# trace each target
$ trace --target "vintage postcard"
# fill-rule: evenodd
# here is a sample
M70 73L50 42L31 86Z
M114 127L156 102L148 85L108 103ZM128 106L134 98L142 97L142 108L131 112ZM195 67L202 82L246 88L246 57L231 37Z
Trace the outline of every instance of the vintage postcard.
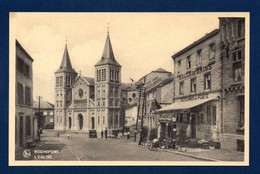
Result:
M144 166L148 165L159 166L249 166L249 27L250 22L249 13L35 13L10 12L9 17L10 28L9 85L9 166L64 166L68 165L107 166Z

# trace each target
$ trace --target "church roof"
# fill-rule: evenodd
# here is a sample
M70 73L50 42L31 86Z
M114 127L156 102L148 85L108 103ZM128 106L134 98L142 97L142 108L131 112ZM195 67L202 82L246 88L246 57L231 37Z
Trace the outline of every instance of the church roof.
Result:
M113 51L112 46L109 35L109 34L108 32L104 48L102 57L99 61L95 66L110 64L111 65L121 66L115 59Z
M90 85L94 85L95 80L94 79L94 78L83 76L82 76Z
M51 103L42 99L40 101L40 109L54 109L54 105ZM33 106L34 109L38 109L39 107L39 100L35 100L37 101L34 101Z
M77 73L72 67L71 63L70 58L67 47L67 45L66 43L65 47L62 60L60 67L56 72L56 73L61 72L68 72L77 74Z

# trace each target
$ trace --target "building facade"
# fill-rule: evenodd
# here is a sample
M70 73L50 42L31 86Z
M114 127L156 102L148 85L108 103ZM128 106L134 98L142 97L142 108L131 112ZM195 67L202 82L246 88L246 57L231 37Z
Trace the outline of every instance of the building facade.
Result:
M121 107L121 66L115 59L109 34L108 32L102 57L95 66L95 78L87 77L81 75L77 75L77 72L72 68L66 44L61 66L55 73L56 79L56 92L55 99L56 97L55 120L55 129L60 130L77 130L84 131L95 130L99 132L106 129L110 131L121 129L121 113L120 115Z
M38 129L37 122L37 118L33 115L33 75L32 66L33 60L31 57L16 39L16 75L15 80L16 88L15 95L16 93L15 102L15 149L17 150L21 148L26 148L29 143L33 143L37 138Z
M176 123L178 131L182 127L186 128L188 137L200 139L204 139L210 131L215 141L219 141L219 134L221 126L221 64L220 53L221 55L220 43L219 30L216 29L182 50L172 56L174 63L174 103L158 111L159 117L159 132L166 132L166 137L170 137L173 133L173 125Z
M223 68L223 118L224 122L223 127L222 146L227 149L243 151L244 149L244 135L245 113L245 62L245 18L219 18L220 34L221 40Z
M40 109L40 113L41 111L44 118L43 128L52 129L54 128L54 105L51 103L47 101L41 99L39 103L39 100L35 101L34 100L33 106L34 114L38 113Z

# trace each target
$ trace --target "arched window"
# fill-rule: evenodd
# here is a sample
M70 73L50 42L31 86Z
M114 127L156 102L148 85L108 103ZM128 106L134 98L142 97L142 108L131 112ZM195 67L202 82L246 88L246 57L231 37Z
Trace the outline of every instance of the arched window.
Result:
M93 130L95 127L95 120L93 116L91 119L92 127Z

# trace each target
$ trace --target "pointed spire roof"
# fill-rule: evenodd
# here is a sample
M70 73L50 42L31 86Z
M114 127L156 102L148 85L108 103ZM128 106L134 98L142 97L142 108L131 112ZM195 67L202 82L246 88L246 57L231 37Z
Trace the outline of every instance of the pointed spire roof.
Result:
M76 72L72 67L68 51L67 44L66 42L65 47L62 60L60 67L56 72L56 73L61 72L67 72L76 73Z
M108 64L112 65L121 66L115 59L113 51L112 46L110 39L109 32L108 32L104 48L102 57L101 59L95 66L103 65Z

